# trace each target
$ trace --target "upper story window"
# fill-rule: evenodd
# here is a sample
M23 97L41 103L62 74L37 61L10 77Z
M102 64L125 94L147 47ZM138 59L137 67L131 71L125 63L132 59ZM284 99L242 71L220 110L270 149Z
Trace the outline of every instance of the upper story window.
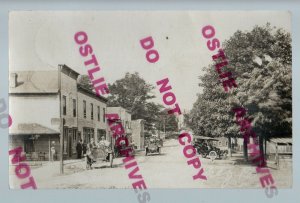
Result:
M77 100L73 99L73 117L76 117L76 101Z
M105 124L105 108L103 108L103 121Z
M63 96L63 102L62 100L63 104L63 115L66 115L66 96Z
M83 100L83 115L85 119L86 117L86 102L87 101Z
M93 104L92 103L90 104L91 108L91 120L93 120L94 116L93 108Z
M101 107L97 106L97 120L100 121L100 108Z

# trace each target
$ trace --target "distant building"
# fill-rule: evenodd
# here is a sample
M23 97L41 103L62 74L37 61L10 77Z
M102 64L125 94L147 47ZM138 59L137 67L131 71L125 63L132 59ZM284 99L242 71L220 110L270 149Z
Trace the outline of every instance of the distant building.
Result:
M104 114L107 110L107 99L101 96L97 96L93 91L84 88L77 84L78 73L65 65L59 65L58 71L28 71L10 72L10 79L9 97L10 107L10 115L12 115L13 121L12 125L9 130L10 138L10 147L22 146L28 158L38 158L47 160L50 155L50 147L55 146L56 154L60 155L60 134L63 133L64 139L63 150L65 158L73 158L76 154L76 145L80 138L88 143L92 137L97 140L101 136L105 136L107 140L111 139L107 135L107 127Z
M144 127L145 121L142 119L137 119L139 120L134 120L131 122L132 132L132 138L137 149L144 149L145 141L145 134Z
M129 111L124 108L120 107L107 107L107 112L110 114L118 114L120 121L118 122L121 122L128 140L131 144L132 141L132 136L131 119L131 115L130 111ZM112 133L113 132L109 131L110 137L112 137ZM115 144L115 140L111 140L113 144Z

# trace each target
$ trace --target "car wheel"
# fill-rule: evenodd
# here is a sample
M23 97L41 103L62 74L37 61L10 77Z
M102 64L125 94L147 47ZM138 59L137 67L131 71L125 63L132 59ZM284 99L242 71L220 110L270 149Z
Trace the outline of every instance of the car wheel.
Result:
M215 151L210 151L209 154L209 158L212 160L216 159L218 155L217 154Z

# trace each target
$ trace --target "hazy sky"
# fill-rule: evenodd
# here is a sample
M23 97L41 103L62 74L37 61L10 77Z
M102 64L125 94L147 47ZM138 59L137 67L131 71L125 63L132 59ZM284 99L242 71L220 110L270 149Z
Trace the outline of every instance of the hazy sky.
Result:
M196 94L200 92L198 76L202 74L202 68L211 62L211 55L216 54L207 49L206 42L201 33L201 28L209 24L214 26L216 30L216 36L222 42L230 37L236 30L251 30L254 25L265 25L268 21L273 26L280 27L290 32L291 28L291 15L287 12L263 11L256 12L252 11L229 12L216 11L212 12L194 11L141 11L137 12L129 11L87 11L81 12L77 11L59 12L32 11L20 12L10 12L9 27L9 55L10 71L33 70L56 70L59 64L65 64L82 74L88 73L83 64L84 58L79 55L78 46L74 40L74 34L79 31L84 31L88 34L89 42L93 47L95 54L102 69L100 75L104 76L107 82L111 83L124 76L124 73L137 71L148 82L154 85L158 80L168 77L181 109L190 109L196 98ZM146 52L140 47L139 40L148 36L152 36L155 42L155 49L160 53L160 61L154 64L148 63L145 57ZM154 101L161 102L161 96L156 88L153 92L158 98Z

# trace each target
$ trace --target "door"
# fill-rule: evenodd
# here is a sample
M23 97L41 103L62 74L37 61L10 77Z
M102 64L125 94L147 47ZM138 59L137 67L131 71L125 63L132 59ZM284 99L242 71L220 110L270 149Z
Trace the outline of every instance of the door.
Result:
M73 135L73 131L74 130L70 129L68 131L68 151L67 149L68 153L68 157L72 157L72 146L73 142L72 139Z

